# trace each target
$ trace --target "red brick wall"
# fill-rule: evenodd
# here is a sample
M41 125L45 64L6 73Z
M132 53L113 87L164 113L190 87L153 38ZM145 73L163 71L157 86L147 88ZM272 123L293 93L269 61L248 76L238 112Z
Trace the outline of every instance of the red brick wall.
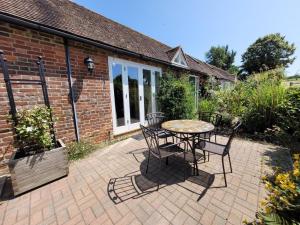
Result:
M38 69L36 62L38 56L42 56L45 64L46 72L46 79L48 86L49 98L55 114L58 119L56 126L57 136L67 141L74 139L74 131L72 119L72 112L70 104L68 102L68 86L66 72L65 56L63 42L62 38L8 24L2 22L0 25L0 49L4 51L4 55L7 59L7 64L9 69L9 73L12 78L33 79L38 79ZM12 149L12 130L11 125L7 123L6 119L8 115L9 109L7 94L3 78L3 74L1 72L0 77L0 122L1 126L0 131L0 160L9 157ZM14 95L16 103L18 109L25 107L29 107L38 104L43 104L43 97L40 86L22 85L13 85Z
M36 62L38 56L42 56L45 66L45 71L50 103L57 121L55 126L57 137L63 139L66 143L75 139L75 133L73 124L72 111L71 105L69 99L69 89L66 69L65 52L63 38L49 34L33 30L2 22L0 22L0 49L4 51L9 69L9 73L13 78L38 79L38 69ZM109 84L108 65L108 56L112 56L159 67L166 71L168 67L156 63L113 53L96 47L73 41L69 41L70 54L78 120L79 132L82 139L91 139L95 142L101 142L108 138L112 130L112 119ZM6 89L3 77L2 70L0 70L0 163L5 158L9 158L13 149L13 136L11 124L7 123L7 118L9 110L9 106ZM37 104L43 104L42 92L40 86L35 86L13 85L14 94L16 102L17 108L31 107ZM91 56L95 63L95 70L91 73L88 72L83 59L88 56Z
M108 65L107 52L95 47L76 42L69 42L73 78L75 94L79 130L81 138L91 138L96 142L100 142L108 138L112 128L112 119L111 112L110 93L109 84ZM84 59L89 55L93 60L95 64L95 68L92 73L88 72L87 68L84 64Z

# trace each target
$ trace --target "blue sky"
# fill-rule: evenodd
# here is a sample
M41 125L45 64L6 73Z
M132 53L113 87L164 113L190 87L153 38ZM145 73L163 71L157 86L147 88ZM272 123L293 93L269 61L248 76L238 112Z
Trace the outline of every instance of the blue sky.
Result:
M297 59L287 70L287 75L292 75L300 71L300 0L188 0L122 0L75 0L75 2L101 14L111 19L136 30L173 47L180 45L183 47L184 51L200 59L205 60L205 54L211 46L228 44L230 48L234 49L237 53L235 64L240 65L241 56L250 44L254 42L257 38L265 35L271 33L279 32L284 35L288 41L295 43L297 49L295 55Z

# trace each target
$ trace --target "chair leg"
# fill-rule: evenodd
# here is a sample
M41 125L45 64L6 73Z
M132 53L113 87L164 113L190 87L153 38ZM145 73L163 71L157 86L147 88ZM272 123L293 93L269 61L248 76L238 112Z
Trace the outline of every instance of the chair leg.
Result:
M225 170L224 163L224 156L222 156L222 162L223 172L225 184L225 187L227 187L227 183Z
M159 174L158 181L157 192L159 189L160 183L161 169L161 161L162 161L160 158L159 162L160 160L159 164L160 162L159 169Z
M149 150L147 162L146 173L147 175L148 169L150 158L150 152Z
M208 155L207 159L208 163L210 158L210 153L208 151Z
M206 153L203 149L204 161L205 163L206 161Z
M232 168L230 155L228 152L228 156L230 167L230 171L232 174Z
M183 160L184 166L183 164L184 172L184 176L183 181L185 181L186 173L186 165L185 156L185 152L183 152Z

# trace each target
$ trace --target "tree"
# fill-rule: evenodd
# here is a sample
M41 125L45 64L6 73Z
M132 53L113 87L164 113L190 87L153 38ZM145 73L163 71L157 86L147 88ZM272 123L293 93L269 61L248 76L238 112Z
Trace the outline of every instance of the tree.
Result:
M233 65L232 64L228 70L229 73L234 75L238 75L238 74L240 70L238 66Z
M230 52L228 45L224 46L212 46L208 52L206 54L206 62L217 67L227 71L231 68L234 72L234 65L233 65L236 54L236 52L232 50Z
M290 44L289 42L285 40L285 36L282 36L278 33L274 34L270 34L256 40L253 44L249 46L245 53L242 56L242 67L241 65L242 70L248 74L258 73L264 71L274 69L280 67L286 67L294 62L295 58L296 57L292 57L296 49L294 43Z

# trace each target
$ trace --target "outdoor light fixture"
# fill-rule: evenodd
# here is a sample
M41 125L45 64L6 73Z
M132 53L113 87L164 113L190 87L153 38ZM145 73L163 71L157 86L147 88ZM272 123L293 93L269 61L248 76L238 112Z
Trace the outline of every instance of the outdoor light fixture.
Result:
M84 59L84 63L87 67L89 72L92 72L93 71L95 67L94 62L91 57L88 57Z

